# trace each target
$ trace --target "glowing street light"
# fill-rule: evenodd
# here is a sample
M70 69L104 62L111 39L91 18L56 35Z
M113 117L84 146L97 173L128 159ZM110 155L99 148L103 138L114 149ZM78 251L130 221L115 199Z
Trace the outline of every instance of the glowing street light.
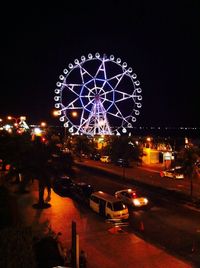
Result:
M77 117L78 113L75 111L72 112L72 117Z
M53 112L52 113L54 117L58 117L60 114L61 113L57 110L53 110Z
M45 122L41 122L40 125L42 127L46 127L47 125L47 123Z

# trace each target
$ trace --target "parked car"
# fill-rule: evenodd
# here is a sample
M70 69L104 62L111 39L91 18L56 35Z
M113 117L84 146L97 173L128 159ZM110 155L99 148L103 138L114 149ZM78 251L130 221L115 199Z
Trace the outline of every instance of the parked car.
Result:
M59 194L57 195L65 196L69 196L71 193L71 189L73 188L74 184L73 180L70 177L66 176L62 176L56 179L52 182L52 187L55 193Z
M161 171L160 174L161 177L167 177L177 179L184 179L184 171L182 167L180 166L179 166L166 170Z
M129 160L124 158L118 158L116 162L116 165L123 167L129 167L130 165Z
M100 160L101 156L99 153L95 153L97 154L92 154L91 156L91 160L92 159L97 161Z
M110 163L111 161L110 157L108 156L101 156L100 161L106 163Z
M75 197L75 198L88 204L89 204L89 199L91 195L94 191L94 189L92 185L90 184L85 183L87 182L77 182L73 184L72 193L73 197Z
M132 189L128 188L130 189L126 189L120 190L115 192L115 197L121 200L124 204L134 207L144 207L148 205L149 203L148 199L140 194L134 189Z

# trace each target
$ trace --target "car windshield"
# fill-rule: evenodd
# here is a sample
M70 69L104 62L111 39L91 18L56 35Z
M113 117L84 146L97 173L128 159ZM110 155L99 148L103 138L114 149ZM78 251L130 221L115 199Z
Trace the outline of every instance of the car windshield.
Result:
M176 167L168 171L173 173L175 173L173 172L181 174L184 173L184 169L181 167Z
M122 202L118 201L116 202L114 202L113 205L113 210L116 211L122 210L126 208L126 207Z

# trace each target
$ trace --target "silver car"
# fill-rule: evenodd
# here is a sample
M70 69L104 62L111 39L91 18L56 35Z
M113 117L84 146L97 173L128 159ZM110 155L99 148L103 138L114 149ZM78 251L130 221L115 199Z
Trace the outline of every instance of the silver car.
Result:
M184 175L183 168L178 166L167 170L165 170L160 172L161 177L167 177L175 179L184 179Z

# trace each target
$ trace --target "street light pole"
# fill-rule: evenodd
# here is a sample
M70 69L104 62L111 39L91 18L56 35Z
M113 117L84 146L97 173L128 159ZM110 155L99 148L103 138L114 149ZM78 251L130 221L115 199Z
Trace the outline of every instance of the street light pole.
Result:
M122 165L123 171L123 179L125 179L125 167L126 166Z

